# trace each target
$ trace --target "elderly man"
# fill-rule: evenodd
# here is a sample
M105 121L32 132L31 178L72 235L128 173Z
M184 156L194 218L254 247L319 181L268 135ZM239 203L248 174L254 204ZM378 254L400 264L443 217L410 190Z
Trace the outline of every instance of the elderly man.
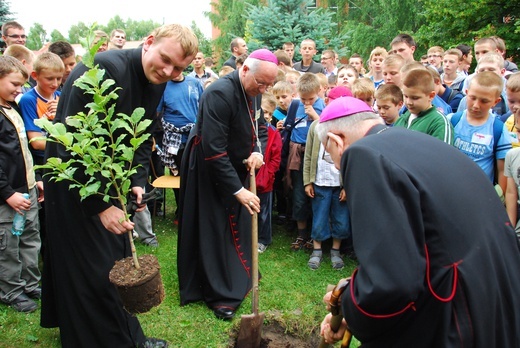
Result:
M59 327L62 347L146 347L165 346L166 342L145 337L138 320L124 309L116 288L109 281L109 273L115 262L130 255L130 247L126 231L134 229L133 223L126 221L124 212L120 207L95 195L81 201L77 189L69 188L69 183L45 180L45 194L48 244L44 256L41 326L46 327ZM158 121L156 109L165 88L165 83L179 75L191 62L197 51L198 42L196 37L188 27L173 24L160 27L145 39L142 47L126 50L113 50L95 55L95 63L107 71L105 77L113 79L116 87L121 87L118 98L115 102L115 114L122 113L129 115L139 106L145 109L145 118L153 120L150 132ZM88 69L80 62L71 73L64 87L55 121L65 123L66 116L85 111L86 104L92 101L92 97L72 83ZM134 162L142 165L132 179L132 193L137 196L137 202L141 202L144 187L148 176L146 170L152 150L152 140L148 139L135 152ZM74 156L52 141L46 145L46 157L58 157L65 161Z
M321 333L329 343L341 338L347 327L366 347L518 347L520 343L520 292L520 247L505 210L488 178L472 161L453 147L430 136L401 128L390 128L364 103L350 96L333 100L324 110L316 130L336 166L341 168L351 218L354 250L360 262L342 296L341 305L345 321L337 334L331 334L329 314L322 323Z
M218 318L230 320L251 288L251 215L253 211L260 212L260 199L248 189L250 168L258 168L264 163L259 139L266 139L267 133L261 103L261 95L275 81L278 70L276 56L265 48L252 53L245 61L243 67L211 84L202 95L196 124L187 143L181 167L181 186L178 253L178 271L181 305L203 300Z

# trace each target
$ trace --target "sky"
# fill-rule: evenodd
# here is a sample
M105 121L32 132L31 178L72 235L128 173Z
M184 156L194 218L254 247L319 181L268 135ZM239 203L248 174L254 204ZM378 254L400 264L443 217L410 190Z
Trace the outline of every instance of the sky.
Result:
M83 21L87 25L96 22L101 25L106 25L110 19L118 15L124 20L152 20L161 24L177 23L190 26L192 21L195 21L198 27L207 38L211 38L211 23L202 13L210 10L210 0L190 0L186 3L176 0L92 0L52 0L48 1L34 0L8 0L10 10L13 14L13 18L23 26L27 34L34 23L40 23L49 35L55 28L66 37L71 26Z

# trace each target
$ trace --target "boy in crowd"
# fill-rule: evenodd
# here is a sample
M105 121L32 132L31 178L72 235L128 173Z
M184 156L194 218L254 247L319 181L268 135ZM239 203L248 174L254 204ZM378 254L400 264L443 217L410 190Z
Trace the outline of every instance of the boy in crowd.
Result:
M507 182L507 186L505 196L505 203L507 212L512 225L515 229L518 238L520 239L520 224L518 220L519 216L518 211L519 206L520 176L520 147L516 147L506 153L504 168L504 172ZM514 106L515 113L510 117L517 118L520 122L520 106ZM517 130L515 128L515 134L517 134ZM518 76L518 73L514 74Z
M297 83L301 75L301 73L295 70L291 70L287 72L285 76L286 77L286 81L290 83L293 89L293 94L295 98L298 96L297 87Z
M108 49L123 49L124 46L126 42L126 34L124 30L122 29L113 29L110 35L110 40Z
M510 76L506 83L506 91L507 101L510 112L502 116L501 119L505 124L507 129L510 131L510 134L513 138L513 147L517 147L520 146L520 136L517 134L520 130L520 122L517 121L518 116L520 116L517 111L515 117L515 112L520 106L520 71L519 73L515 73Z
M385 84L380 86L375 93L376 105L379 115L384 119L386 126L393 126L399 117L399 111L403 105L403 95L401 90L398 86L391 84Z
M328 78L322 73L317 73L316 76L317 76L320 83L320 90L318 94L318 97L324 100L325 100L326 93L328 89L329 85L328 84Z
M464 73L458 71L463 61L463 55L460 50L455 48L456 49L450 49L445 52L443 58L443 68L444 72L441 74L441 78L442 82L445 86L457 91L461 92L462 86L466 76Z
M373 108L374 104L374 100L375 88L373 82L368 78L362 78L357 79L353 82L351 90L354 97L363 101L370 107Z
M298 71L303 73L307 72L316 73L323 72L324 70L323 66L319 63L315 62L313 58L317 53L315 41L311 39L305 39L301 42L300 49L300 53L302 57L301 61L294 64L293 68Z
M280 134L272 124L272 115L277 105L276 100L273 95L269 93L265 93L262 97L261 106L268 130L267 144L265 144L264 159L265 164L261 167L256 176L257 194L260 199L260 212L258 215L258 252L263 253L272 242L272 220L273 192L275 181L275 176L279 168L281 159L282 143Z
M332 238L332 247L330 251L330 258L333 269L339 270L344 267L344 262L340 254L340 248L342 240L346 240L350 235L350 217L346 201L346 195L340 182L339 171L335 167L333 162L321 143L315 130L315 126L319 123L319 119L312 122L307 137L305 149L303 171L303 182L306 194L311 199L312 209L312 228L311 235L313 246L313 250L308 261L308 267L312 270L318 269L323 259L322 242ZM370 86L374 84L369 80ZM340 86L338 88L347 88Z
M390 45L393 54L401 55L405 61L405 63L414 62L414 56L413 56L417 46L412 36L405 34L398 34L392 41Z
M363 77L363 76L366 72L363 65L363 59L358 53L354 53L349 59L349 63L348 64L354 67L358 71L359 77Z
M473 58L472 50L471 46L465 44L461 44L456 47L456 49L459 49L462 53L462 60L460 65L457 71L467 76L468 72L472 62Z
M65 69L59 90L61 89L73 68L76 66L76 61L75 52L72 46L68 42L64 41L58 41L53 43L49 46L48 51L57 55L62 59Z
M45 117L52 121L56 113L60 93L58 90L65 70L62 59L54 53L48 52L38 55L34 63L34 69L32 76L36 82L36 86L22 96L19 103L22 113L23 118L29 141L34 138L43 136L44 134L41 128L34 124L34 120ZM45 140L31 141L30 146L36 164L43 164L44 160Z
M369 77L373 82L376 89L384 82L383 74L382 69L384 59L388 56L387 50L382 47L375 47L371 52L368 63L370 70L367 77Z
M37 178L33 169L33 162L29 152L28 143L22 119L16 109L15 96L21 92L21 88L28 78L27 71L19 60L9 56L2 56L0 60L0 170L0 210L1 226L0 281L0 300L19 312L34 312L37 308L37 304L32 300L41 298L41 289L38 285L40 278L40 272L38 266L38 256L40 248L40 243L38 212L38 189L43 199L43 185L41 178ZM26 215L25 225L21 234L12 233L14 215L22 213ZM29 193L29 199L24 198L23 193Z
M504 72L505 74L504 62L503 58L499 53L493 52L489 52L479 57L475 74L471 75L467 77L464 83L466 86L466 81L468 86L472 79L479 73L487 71L492 72L498 75L502 80L505 86ZM507 96L504 89L500 94L501 99L493 106L492 111L496 117L501 117L509 112L509 109L507 101ZM461 111L467 109L467 99L465 96L461 101L459 105L459 110ZM467 86L466 90L469 88Z
M336 54L335 51L331 50L324 50L321 55L321 63L324 68L324 74L328 77L332 75L337 75L338 68L337 67L335 63L335 58Z
M294 61L294 44L291 42L285 42L282 46L282 50L284 50L287 54L292 62ZM291 63L291 68L293 64Z
M295 251L303 249L312 249L313 245L309 237L309 233L307 229L307 221L311 215L310 201L305 192L303 180L303 163L305 147L310 126L313 121L318 119L321 112L325 106L324 101L317 96L320 90L320 84L318 79L315 74L309 73L305 73L298 81L297 88L300 98L300 100L290 140L289 156L287 161L288 185L293 191L293 195L292 218L297 222L298 236L296 240L292 243L291 248Z
M434 80L436 96L450 106L451 112L456 112L461 100L465 96L457 90L454 90L444 85L441 80L441 76L436 68L432 66L427 66Z
M432 101L436 94L433 77L429 71L424 68L422 69L414 69L405 74L403 81L403 85L402 89L404 98L404 102L407 110L395 123L395 127L403 127L421 132L437 138L449 144L453 144L453 127L443 114L432 105Z
M454 145L479 165L489 178L491 182L499 184L502 192L506 192L506 179L504 175L504 161L506 154L511 148L511 138L502 121L493 115L492 108L501 100L500 96L503 89L503 79L495 73L489 71L479 72L471 81L467 93L468 109L448 116L453 124L455 134Z
M272 124L276 126L279 129L283 127L283 122L287 114L288 109L294 97L293 88L289 82L285 81L280 81L275 84L271 90L271 92L276 100L277 106L275 110L272 115Z
M33 65L35 57L34 53L30 50L24 46L19 44L13 44L6 48L3 54L5 56L11 56L19 60L26 69L30 78L33 70ZM22 87L22 92L16 96L16 102L18 103L22 95L34 87L34 85L30 79L27 80Z
M199 80L202 85L211 77L218 79L218 75L209 68L205 67L205 58L203 52L199 51L192 62L193 71L187 75L193 77Z
M429 48L427 52L428 60L429 65L430 65L436 68L439 73L443 72L442 64L444 52L443 48L439 46L434 46L430 48Z
M396 54L392 54L385 58L382 65L382 73L385 84L392 84L396 85L401 88L402 84L401 79L401 68L405 65L405 60L401 56Z

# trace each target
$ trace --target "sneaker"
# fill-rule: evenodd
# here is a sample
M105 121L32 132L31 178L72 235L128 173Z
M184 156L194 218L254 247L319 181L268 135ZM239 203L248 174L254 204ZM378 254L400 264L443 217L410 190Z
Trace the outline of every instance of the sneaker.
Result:
M26 292L26 294L29 298L34 299L41 299L41 287L36 287L36 288L29 292Z
M15 299L9 303L12 308L19 312L26 313L34 312L38 307L38 305L25 294L21 294Z
M291 250L296 251L302 250L305 244L305 240L303 238L299 237L297 237L297 239L291 245Z
M312 270L316 270L319 268L322 261L322 252L313 251L313 252L310 256L308 263L308 267Z
M142 243L145 245L155 248L159 247L159 244L156 238L155 238L144 241L143 239Z
M262 243L258 243L258 251L259 253L263 253L267 248L267 245L265 245Z
M344 262L340 255L340 252L338 251L331 251L331 258L332 268L336 270L340 270L344 268Z
M161 339L149 337L147 337L146 340L139 345L140 348L165 348L169 346L167 341Z

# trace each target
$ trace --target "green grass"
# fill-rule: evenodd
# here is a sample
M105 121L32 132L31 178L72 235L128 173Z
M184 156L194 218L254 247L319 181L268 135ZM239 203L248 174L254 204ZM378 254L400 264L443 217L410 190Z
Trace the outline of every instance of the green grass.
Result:
M352 261L346 260L346 267L341 271L333 270L326 250L324 260L319 270L313 271L306 266L310 254L304 252L292 252L289 247L296 236L295 232L290 232L274 224L273 243L259 258L259 266L262 276L259 287L259 310L265 313L266 325L272 321L276 321L284 327L287 333L305 339L318 334L321 321L327 312L322 300L327 284L336 284L338 280L351 274L355 266ZM177 244L177 228L173 223L173 191L167 190L167 211L166 218L158 217L154 219L154 230L161 246L156 250L137 243L138 254L152 253L157 256L161 265L161 272L166 294L164 302L147 313L138 315L140 321L146 335L165 339L169 341L172 347L229 347L230 337L236 334L240 326L240 315L251 313L251 296L246 298L233 321L227 322L216 319L204 303L191 304L183 307L179 305L178 283L176 266ZM59 333L57 329L44 329L39 326L40 310L29 314L21 314L4 305L0 305L0 347L60 347ZM359 344L355 340L351 347L355 347Z

